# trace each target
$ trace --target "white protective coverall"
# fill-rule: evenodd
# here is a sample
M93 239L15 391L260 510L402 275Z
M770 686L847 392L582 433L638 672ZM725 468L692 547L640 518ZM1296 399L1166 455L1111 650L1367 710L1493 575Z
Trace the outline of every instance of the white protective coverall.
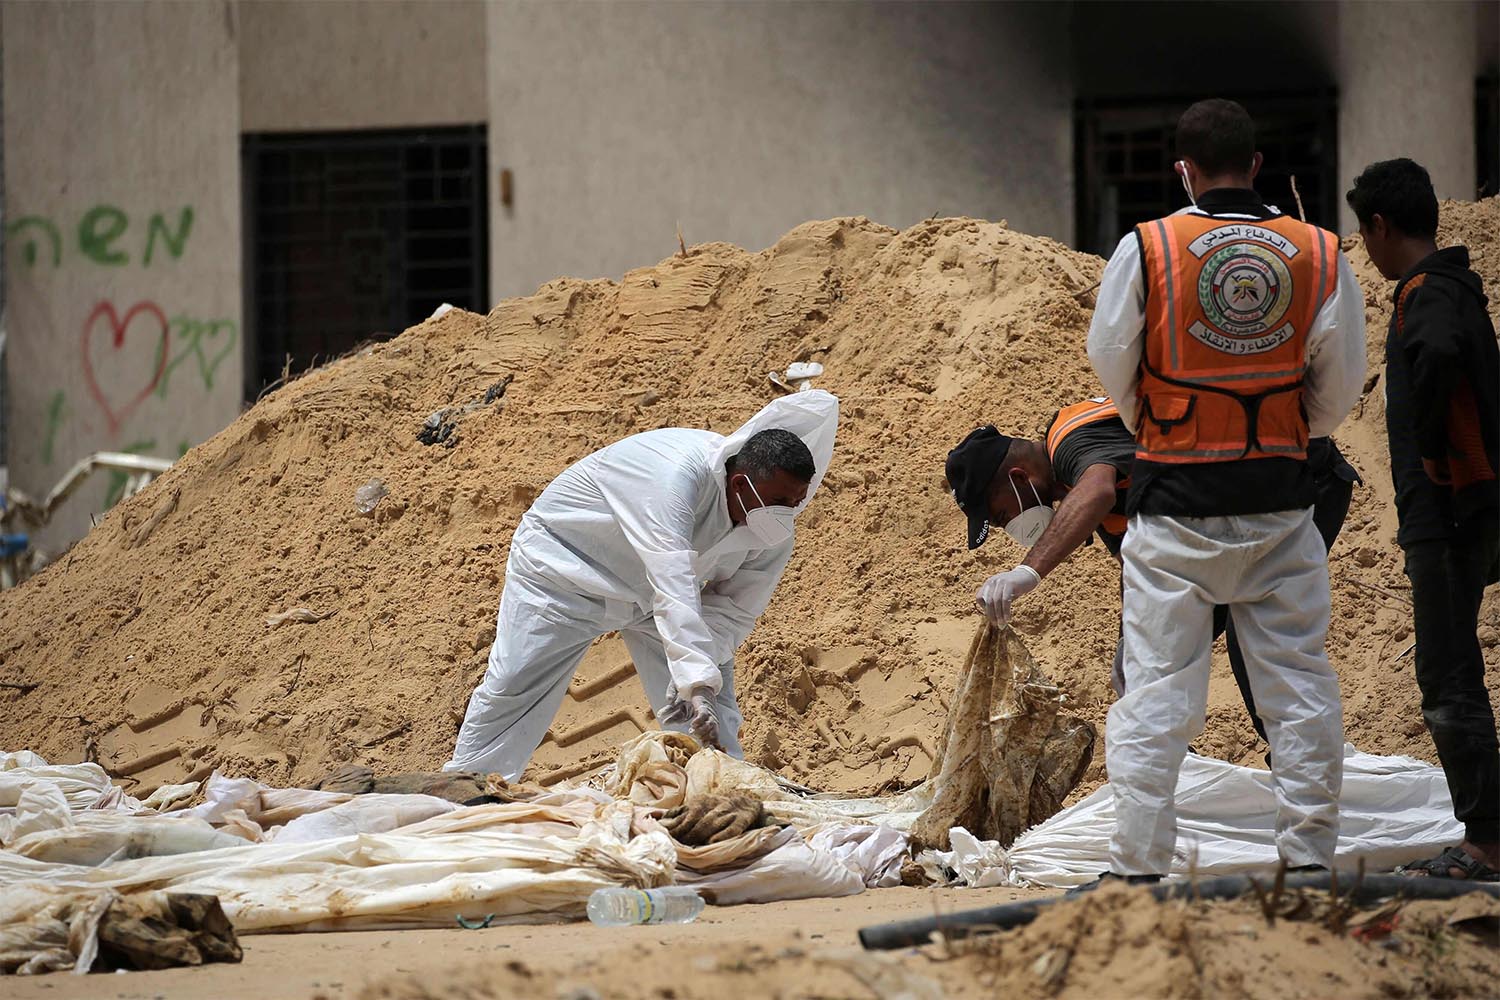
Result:
M776 399L728 437L702 430L669 428L633 435L586 457L562 472L535 501L514 532L487 672L471 696L452 759L444 769L498 773L517 780L555 717L573 673L595 638L619 630L656 714L700 685L713 691L721 741L731 755L742 756L737 737L741 718L734 696L733 655L769 602L791 556L794 539L766 548L749 529L732 523L726 497L725 463L758 431L781 428L799 436L810 450L816 469L798 514L811 500L832 458L838 413L836 396L814 389Z
M1258 713L1264 721L1274 764L1273 783L1278 805L1276 846L1289 865L1332 865L1338 834L1337 803L1342 780L1343 732L1338 682L1324 650L1330 605L1326 552L1309 510L1213 517L1131 516L1123 545L1123 664L1127 691L1108 711L1105 760L1115 802L1116 828L1110 845L1114 874L1168 874L1176 839L1175 788L1188 745L1205 725L1214 604L1230 604ZM1337 288L1322 307L1309 334L1303 402L1311 437L1329 436L1360 397L1365 370L1363 294L1347 261L1339 254ZM1128 429L1137 430L1139 370L1145 341L1145 288L1137 238L1132 232L1121 241L1105 270L1088 339L1089 358Z

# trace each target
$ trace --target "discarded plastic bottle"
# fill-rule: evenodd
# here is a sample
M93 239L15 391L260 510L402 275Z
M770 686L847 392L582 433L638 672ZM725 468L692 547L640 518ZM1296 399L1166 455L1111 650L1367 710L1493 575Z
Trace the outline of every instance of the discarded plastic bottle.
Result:
M587 913L591 922L598 926L625 926L641 924L686 923L695 919L706 905L694 889L678 886L644 890L617 887L598 889L591 894L587 904Z

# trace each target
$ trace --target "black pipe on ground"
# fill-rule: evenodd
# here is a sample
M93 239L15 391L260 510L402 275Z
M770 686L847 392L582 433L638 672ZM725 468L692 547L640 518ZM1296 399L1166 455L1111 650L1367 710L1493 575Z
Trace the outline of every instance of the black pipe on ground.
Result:
M917 946L928 943L935 930L954 938L1023 926L1035 920L1043 909L1066 900L1060 897L968 910L946 915L894 922L860 929L859 940L866 950L878 950ZM1500 883L1389 875L1359 876L1344 872L1338 879L1340 896L1351 896L1356 903L1364 904L1387 898L1428 899L1451 899L1476 891L1500 898ZM1148 891L1159 901L1189 897L1215 900L1236 898L1253 892L1252 883L1265 892L1272 891L1273 881L1244 875L1231 875L1198 880L1182 879L1157 884ZM1286 889L1328 890L1332 887L1333 875L1327 872L1287 874L1284 884Z

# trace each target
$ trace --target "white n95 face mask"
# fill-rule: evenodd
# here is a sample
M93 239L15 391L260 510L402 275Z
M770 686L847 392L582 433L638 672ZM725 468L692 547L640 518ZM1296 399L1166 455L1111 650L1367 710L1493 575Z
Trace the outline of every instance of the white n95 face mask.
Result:
M1190 183L1188 179L1184 160L1176 162L1183 167L1180 177L1182 184L1191 204L1196 207L1196 200Z
M746 518L745 525L757 538L762 544L768 547L778 545L793 537L794 531L794 509L782 506L766 506L747 476L746 481L752 493L763 506L753 509L747 509L741 499L741 506Z
M1042 502L1034 485L1028 479L1028 484L1032 489L1038 505L1023 510L1004 525L1004 531L1019 543L1029 548L1037 541L1053 519L1054 512L1051 506ZM1023 502L1013 480L1007 473L1007 479L1015 492L1019 506Z

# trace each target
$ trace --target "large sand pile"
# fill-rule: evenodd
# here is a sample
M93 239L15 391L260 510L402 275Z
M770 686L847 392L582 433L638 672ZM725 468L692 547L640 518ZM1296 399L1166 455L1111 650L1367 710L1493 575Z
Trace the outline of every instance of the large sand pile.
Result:
M1020 554L1003 536L971 555L941 473L945 451L978 422L1038 432L1056 408L1098 391L1082 349L1101 260L993 223L935 219L899 233L859 218L804 224L761 254L712 243L625 276L622 282L558 280L483 317L454 312L281 388L105 519L61 561L0 600L0 681L37 687L0 689L2 743L64 761L91 756L146 786L217 768L282 783L312 778L347 760L382 769L432 769L447 759L464 702L485 665L511 530L532 499L565 465L620 436L670 424L729 431L771 397L765 372L808 358L827 365L821 385L844 399L838 451L824 489L799 524L799 547L778 596L738 659L749 756L814 786L872 792L924 778L971 628L973 589ZM1384 448L1379 369L1389 288L1366 266L1372 392L1338 437L1365 479L1333 558L1335 602L1329 652L1344 681L1349 739L1367 750L1433 756L1406 650L1411 641ZM1097 544L1080 552L1026 602L1017 624L1040 663L1067 690L1078 714L1102 726L1117 625L1117 568ZM612 638L592 651L531 773L546 781L597 763L650 719L621 644ZM1262 755L1226 669L1218 671L1202 751L1249 763ZM1500 288L1500 201L1444 206L1447 231L1468 241L1492 288ZM475 401L510 380L501 398L459 414L446 442L424 446L416 437L429 413ZM375 476L391 491L368 518L355 511L354 491ZM329 616L269 626L266 618L299 606ZM1486 655L1497 665L1495 598L1486 604ZM1084 785L1103 780L1100 753Z

